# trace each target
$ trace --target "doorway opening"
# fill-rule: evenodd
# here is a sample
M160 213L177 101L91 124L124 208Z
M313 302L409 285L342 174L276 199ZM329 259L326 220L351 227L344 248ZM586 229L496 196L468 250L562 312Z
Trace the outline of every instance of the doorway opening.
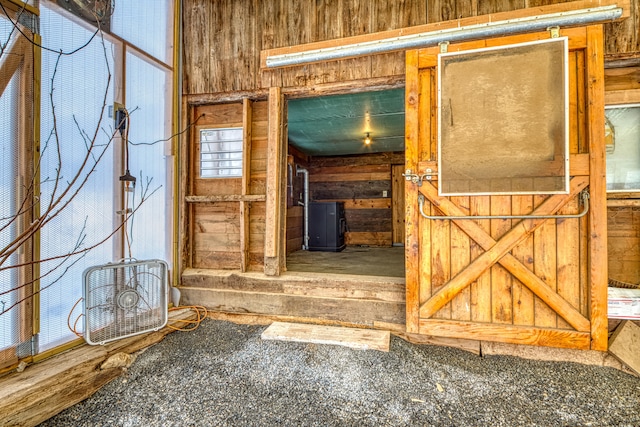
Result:
M405 93L403 88L325 96L289 99L287 109L288 139L287 174L287 271L295 271L398 277L404 277L404 177Z

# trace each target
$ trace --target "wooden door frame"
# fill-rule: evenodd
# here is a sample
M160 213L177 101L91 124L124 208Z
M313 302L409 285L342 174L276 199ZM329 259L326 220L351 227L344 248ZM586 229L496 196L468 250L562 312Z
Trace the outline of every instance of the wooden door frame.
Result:
M562 313L575 330L546 330L536 327L524 327L513 325L488 325L471 322L436 320L421 320L421 315L428 317L465 287L473 275L466 272L467 277L456 277L433 296L425 294L420 287L421 276L427 275L431 267L428 260L420 258L420 246L430 239L428 227L419 227L420 214L416 203L419 194L424 193L437 203L440 210L456 215L460 214L453 203L447 204L448 199L438 197L436 188L427 183L420 188L411 182L405 184L407 243L406 304L407 332L450 337L599 350L607 350L607 293L606 192L604 150L604 65L602 24L575 29L563 30L562 35L570 34L576 40L571 49L584 49L586 83L585 98L587 127L585 136L589 147L587 174L591 198L589 217L589 257L588 266L589 280L590 314L588 320L559 296L549 296L550 290L546 289L509 255L499 261L527 276L533 292L542 295ZM436 112L431 108L434 91L434 79L424 77L419 70L433 67L437 57L433 49L407 51L406 62L406 167L420 174L425 172L426 162L419 162L420 147L426 145L435 146ZM500 250L500 242L496 243L486 235L477 235L478 229L471 226L470 222L463 225L476 235L474 240L487 251L471 264L497 259L509 252L512 246L506 245ZM510 44L520 41L549 37L547 32L516 36L507 36L485 41L492 46ZM584 168L587 159L584 155L579 160L574 155L572 168ZM448 48L467 50L479 42L463 42ZM574 179L572 194L588 184ZM420 90L423 85L432 85L426 90ZM425 303L431 297L435 299Z

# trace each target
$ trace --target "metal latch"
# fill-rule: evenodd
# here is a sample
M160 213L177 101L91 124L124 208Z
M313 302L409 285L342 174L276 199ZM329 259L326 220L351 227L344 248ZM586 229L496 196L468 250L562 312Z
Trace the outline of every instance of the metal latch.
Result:
M419 186L422 186L422 181L426 179L427 180L432 180L432 170L429 168L427 168L424 174L414 174L412 169L406 169L405 173L402 174L405 178L406 181L410 181Z

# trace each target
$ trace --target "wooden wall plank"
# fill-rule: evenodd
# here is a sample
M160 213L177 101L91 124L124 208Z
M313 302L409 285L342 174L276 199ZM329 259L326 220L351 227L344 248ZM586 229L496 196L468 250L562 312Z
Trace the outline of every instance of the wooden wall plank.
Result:
M640 4L636 1L630 1L630 17L620 22L614 23L609 23L604 25L605 31L605 54L630 53L640 51Z
M526 0L477 0L477 14L481 15L499 12L505 12L513 10L520 9L527 7L526 4Z
M534 326L534 294L519 280L513 277L513 324L517 325ZM529 236L523 242L513 249L512 255L532 272L534 269L534 255L533 236ZM527 196L512 196L512 213L515 215L526 215L533 211L533 197L529 195Z
M469 265L471 258L470 240L467 234L463 231L455 224L451 224L450 236L451 240L451 272L452 278ZM470 288L466 287L456 296L451 303L451 318L457 320L462 320L466 321L471 320L470 303ZM469 212L469 207L470 197L451 197L451 201L460 207L464 212Z
M252 1L215 0L183 0L184 54L184 91L188 94L215 93L273 87L310 86L325 82L335 82L379 76L403 75L404 69L404 54L395 52L356 60L346 60L273 70L260 70L260 52L264 50L332 40L350 36L367 37L372 33L405 29L416 32L428 31L427 23L437 24L447 19L463 19L455 25L473 24L490 20L513 18L527 14L526 7L546 7L550 11L566 10L569 6L546 0L437 0L431 1L407 0L400 2L363 2L355 0L284 0ZM622 22L606 24L606 54L640 52L640 11L637 2L623 0L616 3L626 6L631 16ZM596 1L573 2L572 8L594 7Z
M609 207L607 211L608 251L608 258L609 278L629 283L640 283L640 208L630 206L624 207Z
M554 293L557 289L556 246L557 245L555 224L549 220L534 233L534 268L535 274L543 280L548 286ZM554 311L544 302L536 296L535 301L535 325L542 327L557 327L557 317ZM537 206L547 199L547 196L534 196L534 202Z
M370 246L391 246L391 240L392 236L391 232L379 231L349 231L345 233L345 243L349 246L365 245Z
M479 322L490 322L492 317L491 292L491 271L485 271L470 286L471 320ZM472 197L470 201L470 215L490 215L490 196L480 196L478 197ZM472 240L470 249L472 262L474 260L485 251L476 241ZM490 235L490 220L475 220L481 229Z
M512 286L512 276L502 266L494 265L491 269L491 288L492 322L497 323L512 323L513 319L512 308L513 306L511 290ZM491 196L490 201L490 213L492 216L505 215L511 215L511 196ZM492 219L490 222L491 236L497 241L502 238L505 234L511 230L511 220L507 219Z
M405 235L405 225L404 210L405 197L404 193L405 187L405 180L402 175L404 172L404 164L399 165L392 165L392 188L391 193L392 209L392 243L395 245L404 245Z
M253 123L252 116L252 101L245 98L243 101L243 150L242 173L242 180L241 189L242 195L246 195L250 193L252 138ZM241 271L245 273L248 269L248 263L250 240L250 202L240 201L240 244L241 266Z
M406 329L408 333L418 333L419 329L420 285L420 277L422 270L429 269L429 265L422 264L419 259L421 238L418 233L424 233L426 228L419 226L420 217L417 208L418 187L407 182L405 186L405 205L406 257ZM406 55L405 117L405 141L406 159L405 164L406 168L416 170L418 158L419 137L422 132L428 132L429 128L420 129L420 118L419 111L421 90L418 66L418 51L408 51ZM426 95L430 94L431 87L427 87ZM429 235L426 241L430 241ZM430 104L427 97L427 103Z
M266 208L265 247L265 273L269 275L280 275L279 259L282 233L280 229L282 206L281 199L282 175L284 152L282 132L283 101L280 87L272 87L269 92L269 134L267 155Z
M557 240L560 243L557 252L557 292L561 296L575 308L579 310L580 296L580 274L579 270L580 252L580 228L579 219L566 219L562 220L558 220L556 228ZM570 202L560 210L559 214L572 214L580 211L582 207L578 202L578 197ZM558 318L558 327L565 329L573 329L562 318Z
M451 232L450 234L451 222L448 220L431 220L431 284L432 294L436 293L446 285L452 277L451 270ZM451 319L451 303L446 303L435 313L434 318L445 319Z
M604 60L603 31L601 25L587 27L588 42L586 55L588 111L587 109L589 149L591 161L590 202L589 218L590 222L590 276L591 280L590 287L592 350L607 351L607 289L608 273L607 269L606 192L606 176L604 140Z
M579 332L507 325L490 325L468 322L456 322L431 319L421 319L420 324L420 334L461 338L487 341L512 343L530 345L559 347L564 348L589 349L589 332Z

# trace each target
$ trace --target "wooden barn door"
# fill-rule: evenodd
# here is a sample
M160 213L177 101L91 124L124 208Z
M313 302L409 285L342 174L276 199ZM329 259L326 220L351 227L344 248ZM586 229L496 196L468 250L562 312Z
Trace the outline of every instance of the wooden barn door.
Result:
M407 52L406 87L406 168L423 180L406 181L407 331L426 335L584 349L607 350L606 287L607 278L606 235L606 213L603 134L604 125L603 50L601 25L559 31L560 35L569 37L569 194L535 194L462 196L446 197L438 195L437 166L437 62L439 47ZM508 45L550 38L550 32L536 33L448 45L449 52ZM419 202L426 216L562 215L579 213L584 209L583 190L590 194L589 212L581 218L541 219L428 219L420 213Z

